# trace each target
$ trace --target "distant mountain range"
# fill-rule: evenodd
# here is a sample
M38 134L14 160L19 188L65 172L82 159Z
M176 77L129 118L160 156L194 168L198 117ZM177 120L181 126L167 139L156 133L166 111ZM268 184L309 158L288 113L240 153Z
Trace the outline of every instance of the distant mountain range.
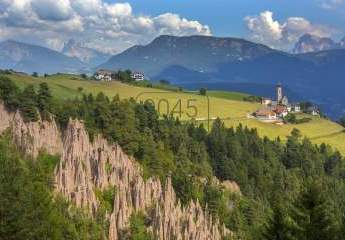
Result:
M345 73L345 49L338 49L302 54L291 54L275 50L263 45L250 42L240 39L197 36L185 37L162 36L145 46L135 46L112 58L106 63L101 65L100 68L117 69L131 69L145 72L148 77L155 80L164 79L181 86L193 88L206 87L214 89L235 90L260 95L270 89L274 90L274 85L278 82L282 82L289 91L291 100L310 100L322 106L324 111L334 118L344 114L345 104L345 95L343 91L345 84L343 77Z
M117 69L122 69L129 68L133 70L137 70L144 71L148 76L153 77L159 75L161 71L171 66L177 65L195 71L202 73L217 71L217 65L224 62L245 61L265 55L273 51L269 47L253 43L242 39L228 38L219 38L203 36L179 37L168 36L164 35L157 38L152 42L145 46L135 46L113 57L98 68Z
M80 43L70 39L64 46L61 52L56 51L48 48L43 47L10 40L0 43L0 69L12 69L29 73L36 72L41 73L39 74L61 72L72 73L89 72L93 68L107 61L111 56L90 48L85 47Z
M76 58L67 56L61 53L47 48L23 43L11 40L0 43L0 69L12 69L29 73L36 72L43 74L48 73L64 72L75 73L82 71L88 68L89 66Z
M273 95L274 85L278 82L282 82L291 100L310 100L320 105L329 116L336 118L345 114L345 82L343 78L345 74L345 48L345 40L336 43L327 39L304 35L296 45L295 52L307 52L309 53L292 54L275 50L263 45L236 38L222 38L203 36L178 37L170 36L160 36L145 46L134 46L112 58L95 68L94 64L108 58L95 50L84 47L80 44L71 41L66 44L62 52L58 52L50 49L12 41L0 42L0 68L4 69L9 68L30 73L35 71L41 73L68 72L92 72L96 69L103 68L112 70L125 69L130 69L134 71L143 71L148 78L155 80L165 79L176 85L194 89L202 87L213 89L234 90L254 94L268 96Z
M102 53L94 49L83 46L80 42L76 42L76 41L72 39L65 43L63 48L62 53L68 56L78 58L79 60L92 66L97 66L107 61L111 56L112 55L108 54Z
M330 38L323 37L319 37L314 35L308 34L304 34L295 45L294 50L293 48L293 53L297 54L304 53L322 51L326 50L341 49L345 48L345 38L343 38L340 42L336 42Z

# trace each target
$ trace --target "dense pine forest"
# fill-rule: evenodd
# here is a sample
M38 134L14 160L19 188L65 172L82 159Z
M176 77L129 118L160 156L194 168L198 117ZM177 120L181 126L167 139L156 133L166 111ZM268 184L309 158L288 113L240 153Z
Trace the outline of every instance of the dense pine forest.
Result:
M345 239L345 160L339 152L324 144L318 146L313 144L296 129L292 131L286 140L261 138L255 129L249 129L241 125L235 128L226 128L219 119L214 122L212 128L208 133L203 126L192 122L184 123L170 116L160 117L150 103L138 103L131 99L120 99L117 95L111 100L101 92L97 96L87 95L75 99L65 100L54 98L45 82L37 90L31 85L22 90L7 78L0 78L0 97L9 111L19 110L25 121L37 121L40 117L51 122L53 115L62 131L71 117L83 120L91 137L101 133L111 142L118 142L126 152L135 157L142 166L146 177L157 176L163 180L168 176L172 176L174 188L181 202L185 204L192 199L197 199L227 226L234 232L234 239L290 240L328 240ZM0 239L104 239L106 224L99 219L92 221L76 208L66 212L67 203L62 199L53 199L50 177L57 161L57 157L42 155L36 162L25 161L23 156L16 152L5 133L0 139L0 217ZM129 239L152 239L144 230L143 216L139 214L132 219ZM221 181L228 180L238 182L242 194L228 192L214 183L214 175Z

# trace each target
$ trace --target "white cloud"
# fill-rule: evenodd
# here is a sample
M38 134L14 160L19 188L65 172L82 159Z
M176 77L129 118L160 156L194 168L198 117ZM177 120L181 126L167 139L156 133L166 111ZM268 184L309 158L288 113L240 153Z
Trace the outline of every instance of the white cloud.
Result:
M31 5L31 6L33 10L38 16L41 20L61 21L68 20L72 17L72 9L69 0L32 0Z
M273 17L273 13L269 11L265 11L267 12L263 12L258 16L247 16L245 19L247 26L252 33L253 38L262 42L269 41L276 41L280 39L281 39L283 30L282 27L279 22L274 20Z
M287 50L291 48L291 44L295 43L303 34L309 33L318 36L323 37L327 37L331 36L335 31L329 27L322 25L313 24L305 18L301 17L291 17L282 22L273 19L273 13L269 11L261 12L259 16L248 16L244 19L251 34L251 38L256 41L266 44L274 48L282 49Z
M44 44L55 49L61 48L61 43L71 38L78 40L82 40L85 44L91 47L97 46L98 50L114 52L120 51L134 44L146 44L154 38L161 34L182 35L211 35L211 31L209 27L197 21L193 21L183 18L176 14L171 13L167 13L157 16L147 16L134 14L132 7L129 3L107 3L102 0L0 0L0 39L13 38L19 40L24 39L31 42Z
M113 4L111 5L105 4L105 8L109 16L116 18L117 17L127 17L132 15L132 8L130 4L128 3L123 3L121 4Z
M319 0L320 4L321 7L325 9L335 9L339 7L339 6L344 4L345 2L345 0Z
M204 35L212 35L208 26L203 25L196 21L189 21L185 18L181 18L179 15L170 13L166 13L159 16L153 19L156 30L162 34L171 34L173 33L177 35L191 35L197 33L204 33Z

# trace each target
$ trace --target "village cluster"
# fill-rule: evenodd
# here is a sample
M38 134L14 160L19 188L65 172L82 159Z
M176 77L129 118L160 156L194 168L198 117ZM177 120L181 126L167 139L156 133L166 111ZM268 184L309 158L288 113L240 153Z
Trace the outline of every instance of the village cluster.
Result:
M298 113L302 112L300 103L289 103L288 97L283 95L283 88L281 84L276 85L276 97L275 101L270 98L262 98L261 104L264 106L252 114L259 120L267 122L280 122L290 113ZM310 114L315 116L319 115L319 110L314 106L307 108L306 112Z
M108 70L100 69L94 74L94 78L99 81L116 81L118 80L116 76L117 76L117 72ZM145 76L143 72L131 72L130 77L136 81L143 81L145 78Z

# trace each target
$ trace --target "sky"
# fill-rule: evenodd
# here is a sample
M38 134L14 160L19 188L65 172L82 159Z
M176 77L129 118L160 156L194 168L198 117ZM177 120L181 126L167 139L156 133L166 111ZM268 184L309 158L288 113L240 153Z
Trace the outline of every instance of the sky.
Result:
M192 35L207 35L223 37L238 37L265 44L273 48L289 51L301 35L308 33L321 37L330 37L337 40L345 36L345 0L129 0L125 1L105 0L0 0L0 40L13 39L19 41L45 46L60 51L69 39L73 39L85 46L104 52L115 54L137 44L147 44L159 35L166 34L179 36Z

